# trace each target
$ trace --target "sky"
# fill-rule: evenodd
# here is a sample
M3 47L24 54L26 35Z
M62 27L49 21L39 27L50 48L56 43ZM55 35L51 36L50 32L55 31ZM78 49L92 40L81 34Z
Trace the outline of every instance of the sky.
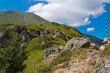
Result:
M105 27L106 21L105 19L107 15L109 19L109 29L110 27L110 0L0 0L0 11L14 10L18 10L24 12L31 12L35 14L40 16L45 19L52 22L55 22L71 26L77 28L81 32L86 34L90 34L91 35L96 36L103 39L105 36ZM110 35L110 28L109 30L109 37Z

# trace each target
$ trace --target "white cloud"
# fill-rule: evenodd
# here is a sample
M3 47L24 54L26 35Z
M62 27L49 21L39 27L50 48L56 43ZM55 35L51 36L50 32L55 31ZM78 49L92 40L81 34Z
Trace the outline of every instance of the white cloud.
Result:
M92 27L91 28L87 28L87 31L90 32L94 31L96 29Z
M88 24L90 23L89 16L97 17L98 16L105 12L104 5L105 7L104 3L110 3L110 0L47 0L48 2L48 4L44 4L42 3L36 4L32 6L28 9L28 12L33 12L33 13L38 15L50 21L55 22L62 23L66 23L71 26L79 26L83 25Z

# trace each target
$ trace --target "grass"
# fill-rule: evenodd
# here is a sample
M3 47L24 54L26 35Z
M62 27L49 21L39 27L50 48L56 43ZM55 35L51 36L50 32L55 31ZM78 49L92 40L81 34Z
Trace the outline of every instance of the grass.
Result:
M81 36L81 33L76 29L72 27L61 24L60 25L56 23L45 23L47 24L42 24L38 25L34 26L36 25L26 25L27 29L33 31L34 32L38 30L42 31L47 30L51 31L52 33L52 31L55 32L55 31L63 33L65 35L72 37L76 37Z
M35 69L38 64L43 60L43 50L34 50L29 53L30 55L28 57L28 59L23 63L26 64L26 69L25 67L24 73L36 73L36 69Z
M36 66L40 63L42 62L43 58L43 51L48 48L52 46L53 47L55 47L59 45L65 45L66 42L63 40L59 38L55 39L49 36L44 36L36 38L35 38L30 41L27 45L26 51L27 50L29 55L28 58L24 63L25 65L26 63L26 69L25 67L24 73L37 73L37 69ZM49 44L47 41L44 45L41 45L42 41L42 38L48 39L49 40ZM45 44L45 48L44 46Z
M27 51L29 56L28 57L24 62L24 63L26 66L25 71L24 69L23 73L36 73L35 68L36 65L40 63L43 59L43 48L40 46L42 46L41 43L42 40L38 38L35 38L33 39L29 42L27 43L26 50Z
M85 58L86 57L86 53L90 51L92 49L83 48L79 48L81 49L73 49L75 50L71 53L73 53L71 57L72 61L73 60L76 58L78 58L80 60Z

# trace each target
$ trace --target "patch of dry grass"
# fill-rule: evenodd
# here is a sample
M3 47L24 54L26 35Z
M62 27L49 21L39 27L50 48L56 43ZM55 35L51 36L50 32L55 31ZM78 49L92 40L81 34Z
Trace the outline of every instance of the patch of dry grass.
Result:
M70 58L70 62L75 63L73 62L79 61L86 58L86 56L87 52L91 51L91 49L83 48L79 49L75 49L73 52L72 56Z

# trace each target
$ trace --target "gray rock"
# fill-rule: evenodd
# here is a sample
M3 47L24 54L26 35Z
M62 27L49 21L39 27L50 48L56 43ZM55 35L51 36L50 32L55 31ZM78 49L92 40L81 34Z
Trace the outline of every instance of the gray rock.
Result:
M110 60L106 60L100 59L102 60L98 60L94 66L94 69L96 69L95 72L90 72L93 73L110 73Z
M104 60L100 60L98 61L97 62L95 66L96 70L96 73L106 73L105 63Z
M52 47L53 48L50 48L44 51L44 58L48 58L48 56L52 54L59 53L62 51L60 48L56 48Z
M30 32L24 31L21 33L22 38L22 42L25 42L31 39L31 35L28 33Z
M90 42L89 38L81 37L76 37L78 38L74 38L67 42L66 47L65 45L64 50L69 49L74 50L72 49L78 48L82 48L80 47L89 42Z

